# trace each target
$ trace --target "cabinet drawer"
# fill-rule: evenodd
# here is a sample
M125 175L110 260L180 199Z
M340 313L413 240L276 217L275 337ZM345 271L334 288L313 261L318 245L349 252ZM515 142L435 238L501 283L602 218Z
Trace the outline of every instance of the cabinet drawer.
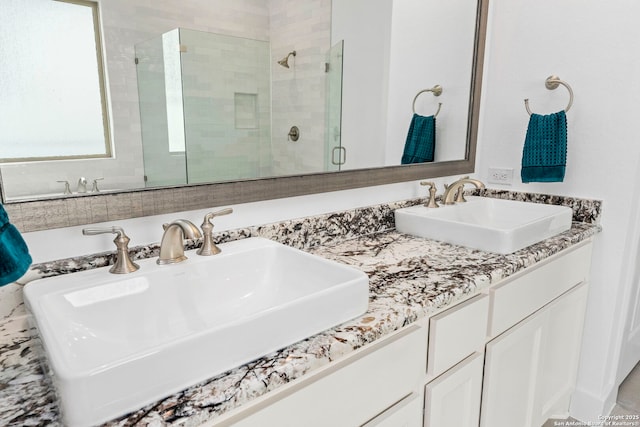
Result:
M489 333L491 337L498 335L542 307L568 290L586 279L589 271L592 245L587 244L569 252L568 253L532 269L527 269L511 280L507 279L504 283L500 283L489 291L491 300L491 311Z
M489 313L489 298L485 295L479 295L434 316L429 321L429 339L427 363L427 375L432 378L441 374L483 346L486 339L487 325Z
M413 324L394 336L365 348L360 353L350 356L315 374L311 374L281 391L275 391L271 396L267 395L262 401L214 425L242 427L261 427L265 426L296 427L303 425L307 427L346 426L358 426L373 419L417 389L420 378L415 374L424 368L426 352L426 329Z
M422 403L417 394L413 393L403 399L381 414L365 424L361 427L422 427Z

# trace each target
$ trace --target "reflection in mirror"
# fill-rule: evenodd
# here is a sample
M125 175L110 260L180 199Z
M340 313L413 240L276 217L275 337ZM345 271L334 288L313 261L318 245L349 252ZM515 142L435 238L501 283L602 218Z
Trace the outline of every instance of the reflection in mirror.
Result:
M413 100L420 91L440 84L444 92L438 97L423 95L416 100L416 113L421 116L431 116L437 111L438 103L443 103L435 124L435 162L465 159L472 85L474 48L478 7L478 0L450 0L445 2L418 0L373 1L367 0L334 0L332 12L332 38L345 39L342 143L350 157L342 170L396 165L400 163L413 112ZM363 16L367 17L366 25L353 25Z
M324 78L331 68L329 64L317 70L308 70L295 86L290 87L296 72L304 73L307 49L298 58L299 64L295 64L295 51L290 52L272 69L271 59L278 53L270 51L270 42L233 36L229 36L180 28L136 45L137 77L140 106L145 182L147 187L227 181L326 171L330 169L324 165L324 128L314 133L306 132L303 137L282 134L272 137L271 126L273 120L285 127L299 126L309 130L311 123L290 108L306 98L313 88L304 85L325 83L325 90L329 83L341 86L340 67L333 67L331 82ZM324 112L325 100L318 96L310 98L301 110L320 113ZM334 115L340 116L340 97L333 99ZM272 71L274 76L282 76L280 82L272 79ZM322 42L316 49L320 53L324 47Z
M64 186L56 181L70 181L73 193L79 177L102 178L101 189L115 191L167 185L248 179L399 165L412 112L411 103L417 91L440 83L444 87L443 108L438 118L435 162L467 159L474 40L477 1L451 0L446 11L438 2L419 0L380 0L376 2L361 0L252 0L244 2L221 0L185 4L176 0L176 11L156 10L133 0L102 0L100 6L115 152L112 158L77 161L37 162L1 166L5 200L44 194L62 196ZM225 67L238 50L216 54L207 47L190 47L182 38L206 39L210 36L247 40L268 45L269 87L258 93L259 83L223 83L230 89L223 99L213 98L213 83L199 79L198 74L225 74L216 67ZM144 44L178 44L178 54L157 61L167 80L143 82L136 55L144 56ZM435 104L433 97L423 97L417 106L419 114L430 114ZM162 130L144 124L149 107L158 119L164 115ZM184 136L184 150L169 144L169 134ZM293 125L299 127L301 138L294 142L288 135ZM331 47L344 40L344 52L333 55ZM277 63L294 50L297 54L288 58L289 70ZM150 145L162 144L162 153L146 148L146 138ZM212 113L224 113L225 121L214 123ZM343 70L344 88L341 80L331 72ZM20 0L42 5L50 0ZM271 111L261 109L270 96ZM425 25L424 16L438 16ZM162 94L148 92L154 84ZM182 110L185 120L176 120ZM246 74L236 70L228 73Z
M43 2L34 2L19 0L3 0L0 21L0 57L2 61L0 74L0 162L10 162L59 158L94 157L109 157L110 146L102 62L100 42L97 4L80 0L63 0ZM46 72L41 68L47 64Z
M176 29L155 38L136 45L137 77L140 107L145 177L147 187L245 179L271 175L270 126L271 120L270 107L271 103L269 42L183 29Z

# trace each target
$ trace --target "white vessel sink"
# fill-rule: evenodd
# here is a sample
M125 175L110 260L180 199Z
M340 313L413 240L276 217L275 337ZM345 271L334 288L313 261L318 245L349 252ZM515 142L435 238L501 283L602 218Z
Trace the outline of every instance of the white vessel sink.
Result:
M439 208L427 208L421 205L395 210L396 229L400 232L500 254L509 254L567 230L571 227L572 211L569 207L481 197L469 197L467 202L453 205L443 205Z
M197 256L194 251L187 252L188 260L179 264L158 266L154 259L139 260L140 270L132 274L118 275L108 273L106 268L38 280L26 285L24 289L25 302L35 321L51 366L66 425L93 425L112 419L226 371L339 324L366 312L368 303L368 277L359 270L261 238L252 238L219 245L223 253L209 257Z

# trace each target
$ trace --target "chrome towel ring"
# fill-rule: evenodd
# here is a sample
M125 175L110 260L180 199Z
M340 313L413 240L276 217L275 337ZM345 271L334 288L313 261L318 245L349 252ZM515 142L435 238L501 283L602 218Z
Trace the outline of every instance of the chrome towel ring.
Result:
M416 114L415 104L419 96L423 93L428 92L432 92L435 97L439 96L443 93L443 88L439 85L435 85L434 87L427 89L422 90L418 92L414 98L413 103L413 113ZM434 113L434 117L438 117L437 116L440 111L442 104L443 103L439 103L438 108L435 114Z
M568 112L571 107L573 103L574 97L573 91L569 84L561 80L557 75L553 75L548 77L545 81L545 87L549 90L555 90L560 84L567 88L570 96L569 102L567 106L564 111ZM533 114L530 109L529 104L529 98L524 100L526 110L530 116Z

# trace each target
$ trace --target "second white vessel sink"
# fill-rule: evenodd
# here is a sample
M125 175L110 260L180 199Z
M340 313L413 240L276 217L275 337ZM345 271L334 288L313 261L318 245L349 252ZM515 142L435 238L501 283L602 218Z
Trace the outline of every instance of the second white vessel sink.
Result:
M444 205L439 208L430 208L420 205L395 210L396 229L400 232L500 254L509 254L567 230L571 227L572 211L569 207L481 197L469 197L467 202L453 205Z
M38 280L26 285L24 289L25 302L34 319L45 348L61 403L65 424L72 426L95 425L125 414L140 407L365 313L368 305L368 278L362 271L261 238L250 238L220 245L223 253L209 257L197 256L194 251L187 252L188 260L177 265L157 266L154 259L139 260L140 270L132 274L120 275L109 274L105 268Z

